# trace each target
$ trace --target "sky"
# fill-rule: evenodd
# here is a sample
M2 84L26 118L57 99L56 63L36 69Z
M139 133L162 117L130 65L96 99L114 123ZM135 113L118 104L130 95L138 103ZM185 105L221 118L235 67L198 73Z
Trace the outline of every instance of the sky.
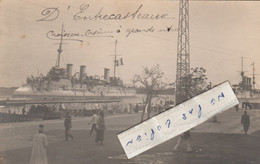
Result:
M141 74L143 67L158 64L164 73L164 82L175 82L176 74L177 40L178 16L179 1L158 0L140 1L120 0L84 1L78 0L74 1L70 0L63 1L53 0L1 0L0 6L0 87L17 87L25 83L27 77L32 75L36 76L41 73L45 75L56 62L59 37L52 36L46 37L47 32L52 31L56 34L60 34L63 23L65 33L73 33L79 36L65 37L61 59L61 66L64 67L69 63L73 64L73 73L78 72L80 65L87 65L86 72L90 75L103 75L104 68L110 68L112 77L113 61L115 50L115 41L117 40L116 54L123 58L124 65L117 67L116 74L127 83L131 83L134 74ZM228 80L233 84L238 83L240 79L241 63L241 57L244 56L244 66L245 74L252 77L252 62L255 62L255 74L259 73L260 65L260 37L258 37L260 24L260 2L254 1L249 2L239 1L189 1L189 7L190 51L191 67L202 67L206 69L206 73L209 81L215 84ZM122 20L75 20L75 15L86 16L94 16L98 13L103 14L118 14L125 15L129 12L133 13L139 9L138 14L160 15L167 14L167 19L156 20L131 18ZM109 31L111 33L84 36L87 30ZM139 29L143 32L132 33L127 37L127 32L132 29ZM260 89L260 77L259 74L256 78L256 87ZM84 12L79 13L83 4L89 6ZM48 15L46 8L50 8L50 14ZM168 32L167 28L172 28Z

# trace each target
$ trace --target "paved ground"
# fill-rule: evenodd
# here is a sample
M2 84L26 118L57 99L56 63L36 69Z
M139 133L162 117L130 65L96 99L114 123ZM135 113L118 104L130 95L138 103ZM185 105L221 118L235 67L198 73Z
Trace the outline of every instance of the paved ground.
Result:
M2 124L0 126L0 154L6 158L6 164L28 164L31 152L32 137L37 131L37 125L43 123L46 128L46 133L49 143L47 153L49 164L115 164L119 163L126 164L189 164L228 163L255 164L260 163L260 111L248 111L252 122L249 135L244 135L240 123L240 119L242 111L238 112L231 110L217 116L219 122L215 123L209 121L193 129L191 141L193 152L189 153L185 153L185 144L182 144L179 151L172 151L172 147L175 145L177 138L173 139L129 160L127 159L121 146L116 136L117 133L126 128L137 123L140 119L140 115L134 114L130 115L110 116L105 118L107 129L105 133L105 144L102 146L94 144L94 135L89 137L88 132L91 126L87 124L91 118L86 118L73 120L73 128L72 133L75 137L74 141L66 142L64 140L63 120L57 120Z

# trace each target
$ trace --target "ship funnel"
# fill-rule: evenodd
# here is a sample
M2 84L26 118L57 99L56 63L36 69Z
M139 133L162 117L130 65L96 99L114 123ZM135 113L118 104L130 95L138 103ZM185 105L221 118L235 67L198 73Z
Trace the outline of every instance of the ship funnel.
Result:
M109 81L110 69L104 68L104 80Z
M72 70L73 64L67 64L67 71L66 69L67 73L67 78L70 79L72 78Z
M85 75L86 70L86 66L82 65L81 67L80 65L80 80L82 80L84 73Z
M251 90L252 88L251 78L248 78L248 89Z

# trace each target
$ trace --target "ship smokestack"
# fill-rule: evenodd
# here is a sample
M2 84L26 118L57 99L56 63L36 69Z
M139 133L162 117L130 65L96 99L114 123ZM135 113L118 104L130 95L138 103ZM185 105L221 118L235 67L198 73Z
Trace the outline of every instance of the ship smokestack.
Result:
M247 76L246 80L246 84L248 90L249 82L249 78Z
M82 79L84 74L85 74L86 70L86 66L85 65L81 65L83 66L80 66L80 79Z
M110 69L104 68L104 80L109 81Z
M248 89L251 90L252 88L251 82L251 78L248 78Z
M84 65L80 66L80 82L82 88L83 82L83 77L86 71L86 67L87 66Z
M67 64L67 71L66 69L67 73L67 78L70 79L72 78L72 70L73 64Z

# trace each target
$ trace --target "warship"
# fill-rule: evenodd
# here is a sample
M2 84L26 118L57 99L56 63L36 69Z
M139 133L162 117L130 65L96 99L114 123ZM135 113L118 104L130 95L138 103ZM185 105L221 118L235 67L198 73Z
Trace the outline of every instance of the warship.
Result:
M252 78L247 76L243 70L243 56L242 58L241 67L241 71L240 73L241 79L239 83L238 84L234 84L233 87L234 92L236 95L239 101L239 105L237 106L237 110L240 109L260 109L260 90L255 88L256 83L255 78L255 65L254 61L251 65L253 69L253 74Z
M114 69L114 76L110 77L110 69L104 67L104 75L102 76L95 75L93 76L86 73L86 66L84 65L80 66L80 71L72 74L73 64L67 64L67 68L62 68L60 65L60 61L61 57L63 41L63 25L62 27L60 41L58 50L58 55L56 65L52 67L46 75L41 75L37 77L32 76L27 78L26 83L14 91L12 98L45 100L69 100L92 99L96 100L109 99L118 99L126 97L134 97L136 94L136 89L133 87L125 86L120 78L116 76L116 67L123 64L122 57L118 61L116 52L117 40L115 42Z

